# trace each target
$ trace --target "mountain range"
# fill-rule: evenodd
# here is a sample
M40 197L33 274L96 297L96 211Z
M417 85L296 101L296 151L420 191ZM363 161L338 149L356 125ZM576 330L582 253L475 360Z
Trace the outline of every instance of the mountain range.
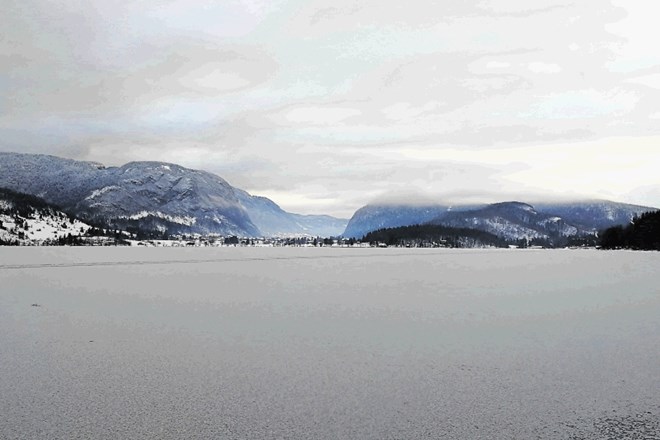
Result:
M233 186L217 175L164 162L131 162L119 167L107 167L99 163L73 160L53 156L13 153L0 153L0 187L38 197L87 224L122 230L136 229L163 234L183 234L187 233L229 235L248 237L307 236L362 238L365 234L379 229L424 224L481 230L506 240L532 239L551 240L563 237L589 235L612 226L629 223L632 218L656 208L599 200L530 204L517 201L477 205L453 205L438 203L373 203L358 209L350 220L321 215L302 215L287 212L270 199L254 195Z
M456 206L442 205L388 204L368 205L359 209L349 221L344 236L359 238L368 233L379 229L422 224L442 225L447 227L476 229L493 234L505 240L534 239L551 240L566 237L591 235L611 226L630 223L633 218L657 208L620 203L603 200L582 201L532 204L515 201L476 206L472 205Z
M251 237L304 235L317 236L341 235L346 225L347 220L326 216L300 215L286 212L269 199L252 195L231 185L219 176L203 171L189 169L175 164L159 162L131 162L119 167L106 167L98 163L72 160L53 156L12 153L0 153L0 187L36 196L59 207L65 212L89 223L120 229L137 224L142 228L169 233L191 233L247 236Z

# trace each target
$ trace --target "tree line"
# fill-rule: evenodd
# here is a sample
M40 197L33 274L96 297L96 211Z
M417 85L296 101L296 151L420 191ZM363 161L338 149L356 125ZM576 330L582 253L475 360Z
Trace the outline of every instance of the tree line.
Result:
M475 247L484 246L507 247L509 243L505 240L491 233L474 229L449 227L441 225L423 224L380 229L366 234L361 241L374 244L381 243L389 246L432 247L440 246L447 247Z
M653 212L648 212L633 218L630 224L626 226L617 226L609 228L601 233L601 238L600 245L602 249L624 249L647 250L660 250L660 210Z
M39 212L52 213L59 210L57 206L46 202L41 198L27 194L21 193L5 188L0 188L0 200L10 202L10 205L2 210L4 214L14 217L18 216L26 218L32 217Z

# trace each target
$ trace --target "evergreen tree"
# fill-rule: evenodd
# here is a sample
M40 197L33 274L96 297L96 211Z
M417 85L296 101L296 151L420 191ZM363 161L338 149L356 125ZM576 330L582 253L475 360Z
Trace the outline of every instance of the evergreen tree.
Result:
M600 244L602 249L617 249L621 248L643 250L660 250L660 211L648 212L634 218L627 227L617 226L609 228L601 233L601 237Z

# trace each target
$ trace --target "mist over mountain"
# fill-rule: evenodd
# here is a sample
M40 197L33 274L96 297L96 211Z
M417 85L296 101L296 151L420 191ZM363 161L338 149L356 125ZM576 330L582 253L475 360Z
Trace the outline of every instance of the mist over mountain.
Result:
M343 234L344 237L355 238L360 238L370 232L385 228L389 228L405 226L427 222L445 213L450 207L438 204L430 205L423 205L415 204L411 205L391 203L384 204L371 204L363 207L357 210L349 221Z
M601 200L592 200L584 202L545 202L534 206L521 202L503 202L480 206L470 205L454 206L450 207L446 205L418 206L415 202L411 205L371 204L359 209L349 221L344 236L359 238L370 232L385 228L426 224L439 225L456 228L469 228L488 232L506 240L535 239L550 240L594 234L603 229L614 225L629 223L632 218L655 208Z
M191 233L248 236L299 235L325 235L330 231L339 236L347 222L328 216L302 216L286 212L269 199L255 196L232 186L219 176L203 171L189 169L175 164L156 162L132 162L119 167L106 167L97 163L76 161L53 156L10 153L0 153L0 187L37 196L62 208L66 212L93 223L122 228L139 219L141 226L167 233Z
M428 223L450 227L482 230L507 240L526 239L546 239L593 234L605 228L630 222L632 218L655 208L600 200L528 203L508 202L485 205L436 203L425 197L406 196L409 200L383 200L359 208L349 220L320 215L301 215L287 212L270 199L254 195L233 186L217 175L164 162L131 162L119 167L106 167L99 163L78 161L52 156L0 152L0 187L40 197L47 202L61 207L62 211L89 223L119 229L130 227L165 233L191 233L248 236L339 236L358 238L379 229Z
M241 205L246 209L252 221L263 235L272 236L306 235L327 237L340 235L346 227L348 220L324 215L305 215L286 212L273 201L265 197L251 195L245 191L234 188L235 192Z

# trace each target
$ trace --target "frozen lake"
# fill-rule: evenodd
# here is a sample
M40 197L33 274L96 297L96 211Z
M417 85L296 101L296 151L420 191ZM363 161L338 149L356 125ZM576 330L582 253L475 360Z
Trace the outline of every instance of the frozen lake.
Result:
M625 438L660 439L660 253L565 250L454 250L283 248L0 248L0 439L182 439L618 439Z

